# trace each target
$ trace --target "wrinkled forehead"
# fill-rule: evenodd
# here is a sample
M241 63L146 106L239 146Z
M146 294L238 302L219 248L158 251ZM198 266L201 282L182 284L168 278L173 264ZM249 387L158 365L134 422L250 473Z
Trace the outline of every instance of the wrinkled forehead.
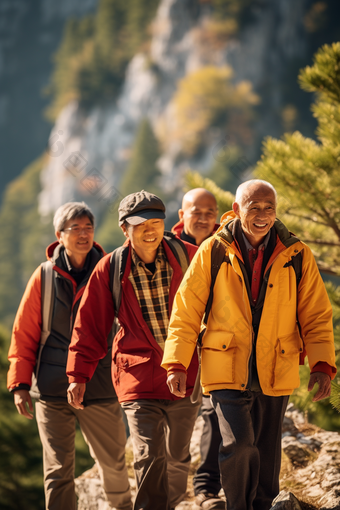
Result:
M242 195L241 206L248 206L252 204L261 203L267 203L274 206L276 205L276 196L273 190L270 187L263 186L259 187L248 188L244 191Z

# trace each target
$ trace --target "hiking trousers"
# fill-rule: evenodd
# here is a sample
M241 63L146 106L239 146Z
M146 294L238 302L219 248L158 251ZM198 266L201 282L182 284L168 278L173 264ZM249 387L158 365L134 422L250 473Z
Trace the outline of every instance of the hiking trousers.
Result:
M222 439L219 428L217 415L211 403L209 396L203 396L202 400L201 413L204 422L200 444L200 452L201 462L193 479L194 492L196 496L201 492L206 492L218 495L221 489L220 474L218 459L220 443Z
M219 455L219 461L222 485L227 501L227 510L269 510L273 499L279 494L279 477L281 462L281 444L282 424L289 396L268 397L261 392L230 390L216 390L211 392L212 403L217 413L222 440Z
M76 510L77 506L74 481L76 420L77 420L92 457L96 461L106 497L113 508L128 510L132 509L131 497L125 458L126 433L121 410L118 400L113 403L106 403L89 405L82 410L76 410L67 403L49 402L38 400L35 405L36 418L43 450L44 485L46 510Z
M143 399L121 403L127 417L133 446L135 475L137 488L134 510L172 510L183 498L187 489L187 481L191 458L189 449L191 437L200 403L192 404L189 397L176 401L153 399Z

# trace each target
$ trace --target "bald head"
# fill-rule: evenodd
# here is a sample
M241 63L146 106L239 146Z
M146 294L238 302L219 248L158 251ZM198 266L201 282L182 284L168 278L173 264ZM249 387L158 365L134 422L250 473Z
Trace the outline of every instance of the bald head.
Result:
M260 191L264 191L269 190L274 194L276 203L277 195L275 188L268 182L263 180L257 179L253 179L244 182L237 188L235 198L235 202L240 205L250 196L255 192Z
M276 216L276 202L277 200L276 191L272 185L266 181L256 180L247 181L239 186L236 192L235 202L233 204L233 209L236 215L241 221L241 226L244 234L252 246L256 249L260 245L274 224Z
M179 218L184 222L184 232L195 239L196 245L199 245L212 234L216 222L218 210L216 200L213 194L204 188L198 188L191 190L184 195L182 202L182 207L179 211Z

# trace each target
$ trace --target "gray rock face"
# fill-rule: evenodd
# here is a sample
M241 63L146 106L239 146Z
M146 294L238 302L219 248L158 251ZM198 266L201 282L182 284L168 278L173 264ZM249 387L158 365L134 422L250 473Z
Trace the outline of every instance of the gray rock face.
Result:
M42 174L43 190L40 197L40 210L43 215L55 210L61 203L71 199L86 199L97 213L105 205L100 197L114 186L118 193L120 180L126 166L137 127L144 116L149 118L157 134L171 130L174 123L173 96L180 79L205 65L231 65L235 72L235 82L250 80L259 94L266 97L261 115L256 125L256 133L259 140L266 134L281 135L281 129L276 117L277 113L283 105L282 78L291 58L302 57L307 49L302 25L303 13L307 8L308 0L278 0L274 3L267 0L252 10L253 20L242 29L239 39L231 40L221 47L208 50L201 37L210 15L210 8L197 0L161 0L153 26L150 55L139 54L133 58L127 70L125 82L118 100L104 107L95 108L84 116L76 103L69 104L60 114L50 136L49 147L50 158ZM170 191L181 187L183 171L190 167L203 171L212 168L214 149L227 135L215 129L207 134L206 146L197 158L185 158L181 153L181 139L166 144L158 164L163 176L163 188ZM71 173L65 169L65 162L75 152L79 152L86 163L80 171ZM94 170L101 184L100 193L91 193L84 185L87 175ZM254 162L254 147L250 147L245 160Z
M289 459L289 469L287 475L287 467L281 474L280 484L282 489L272 505L273 510L298 510L305 509L308 502L308 509L335 510L340 510L340 434L336 432L327 432L307 423L302 413L295 409L290 403L286 413L283 437L283 452ZM99 479L98 473L95 466L76 480L77 493L79 498L78 510L109 510ZM193 434L190 449L193 463L196 467L199 460L199 448L203 425L203 417L198 417ZM194 510L193 492L189 489L184 501L177 506L177 510ZM133 495L135 490L135 483L133 479L130 480ZM131 449L131 444L128 439L127 449ZM192 473L189 477L189 488L191 483Z

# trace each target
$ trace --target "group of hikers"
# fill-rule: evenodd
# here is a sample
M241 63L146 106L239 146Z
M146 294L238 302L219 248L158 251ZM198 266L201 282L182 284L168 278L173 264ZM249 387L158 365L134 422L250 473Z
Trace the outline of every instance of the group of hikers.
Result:
M193 480L196 510L269 510L279 491L282 423L289 396L299 385L299 366L307 355L310 368L309 392L317 385L314 401L328 397L336 371L331 306L312 251L276 218L277 193L269 182L253 179L238 186L232 210L225 213L217 225L218 208L214 195L203 188L193 189L184 195L178 222L170 232L164 231L165 207L160 197L143 190L126 196L118 208L119 224L126 238L124 245L108 255L94 240L94 216L85 202L70 202L61 206L54 215L54 227L57 240L46 249L47 260L36 269L28 283L15 319L9 353L8 385L19 413L29 419L33 418L32 397L35 401L35 415L43 448L43 463L46 510L75 510L77 506L74 480L76 420L96 462L109 506L118 510L174 510L185 496L190 463L190 442L195 422L200 409L204 423L200 447L201 461ZM136 495L132 501L125 459L126 432L121 409L125 411L133 446ZM204 395L193 398L192 393L198 381Z

